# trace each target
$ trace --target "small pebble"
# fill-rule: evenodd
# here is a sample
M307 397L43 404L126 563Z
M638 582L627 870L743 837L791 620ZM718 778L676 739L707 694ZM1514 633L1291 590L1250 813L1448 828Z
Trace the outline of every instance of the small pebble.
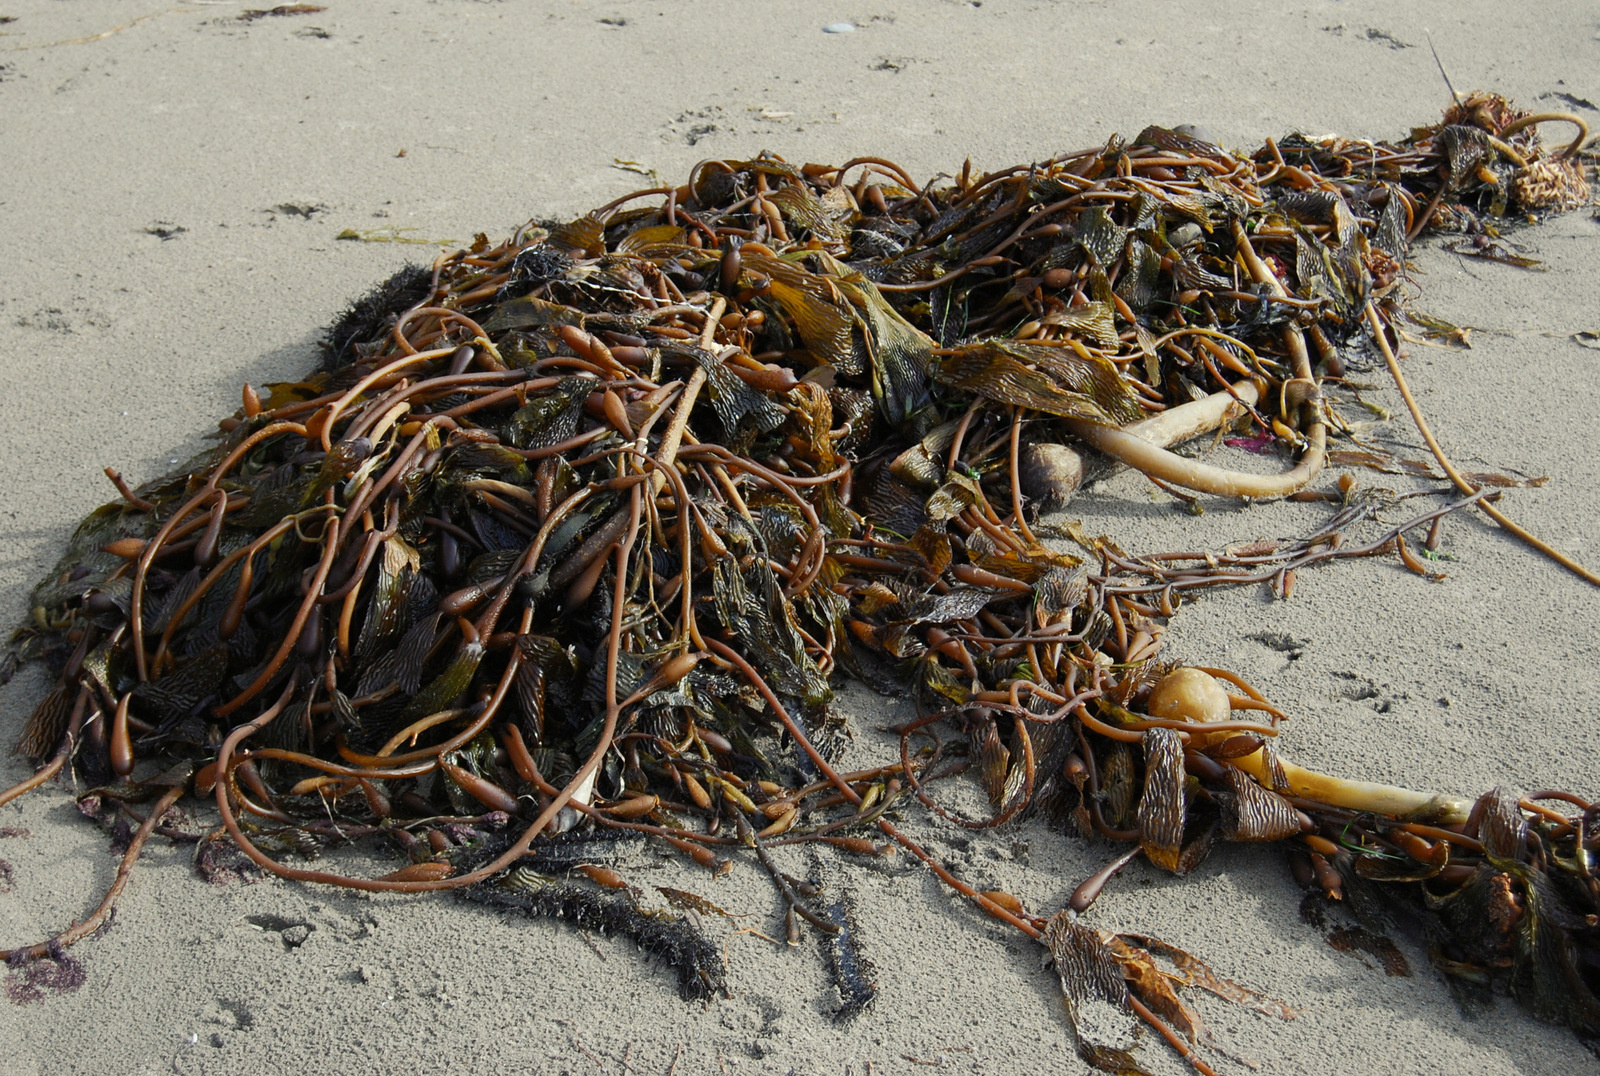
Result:
M829 34L843 34L855 32L856 28L853 24L846 22L840 22L826 25L822 28L822 32Z
M297 924L284 928L281 933L284 944L291 948L296 948L305 943L309 936L310 928L304 924Z

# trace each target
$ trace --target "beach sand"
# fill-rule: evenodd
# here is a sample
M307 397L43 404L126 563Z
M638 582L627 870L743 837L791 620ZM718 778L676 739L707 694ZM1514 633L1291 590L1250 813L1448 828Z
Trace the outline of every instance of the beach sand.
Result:
M1600 119L1600 15L1589 5L1275 3L856 0L807 4L329 0L325 12L241 21L239 3L146 0L0 0L0 125L0 625L21 623L30 586L55 563L75 522L114 494L99 472L110 464L139 482L168 470L238 405L240 384L290 379L316 362L316 335L349 300L403 264L537 217L572 215L650 182L619 159L678 183L697 160L773 151L797 163L885 155L919 177L1038 159L1159 124L1198 123L1235 149L1295 131L1386 138L1435 120L1450 98L1424 36L1428 28L1455 85ZM213 888L194 876L189 847L153 840L107 931L73 948L87 979L78 990L0 1007L0 1073L281 1073L721 1073L1082 1072L1043 951L955 899L907 856L836 864L834 883L849 890L882 988L873 1009L841 1026L816 939L789 950L742 930L781 934L774 893L750 866L715 881L641 846L627 864L636 883L688 887L743 918L705 923L726 947L732 998L690 1006L630 942L501 916L445 898L371 897L277 881ZM1474 796L1498 784L1598 793L1600 595L1475 516L1445 523L1448 580L1429 583L1385 558L1308 570L1289 602L1253 589L1209 595L1179 612L1168 636L1175 657L1237 670L1293 716L1281 745L1287 758L1338 773ZM1298 1010L1288 1023L1203 998L1196 1002L1219 1036L1270 1073L1581 1073L1600 1065L1570 1032L1538 1023L1506 998L1475 1014L1460 1009L1416 936L1394 935L1411 974L1391 977L1373 956L1340 951L1298 913L1300 895L1277 848L1230 845L1184 879L1135 863L1101 897L1093 923L1163 937ZM1512 236L1547 271L1531 273L1427 248L1416 254L1417 307L1474 329L1471 350L1411 346L1404 366L1437 433L1464 467L1549 477L1502 500L1510 515L1577 558L1600 563L1600 424L1590 400L1600 354L1571 334L1599 330L1600 224L1588 208ZM105 838L54 784L0 810L2 879L0 946L39 940L88 912L116 870ZM1127 473L1080 496L1063 515L1141 552L1301 534L1326 512L1316 505L1206 503L1196 519ZM1046 915L1114 852L1034 823L969 835L910 811L910 828L979 888L1004 888ZM1381 370L1356 375L1396 417L1371 431L1409 459L1427 455ZM857 757L882 756L894 705L851 687ZM48 683L34 668L0 691L0 742L9 744ZM341 230L390 229L423 245L335 241ZM1154 1040L1141 1053L1154 1072L1187 1070ZM8 785L28 771L8 757L0 772Z

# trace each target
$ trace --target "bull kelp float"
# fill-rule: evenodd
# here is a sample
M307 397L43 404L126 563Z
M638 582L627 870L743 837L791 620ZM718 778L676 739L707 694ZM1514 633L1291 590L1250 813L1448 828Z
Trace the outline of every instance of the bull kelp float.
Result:
M1503 258L1491 220L1569 208L1587 200L1582 122L1477 93L1397 143L1289 136L1242 158L1193 129L1159 129L1037 163L919 183L883 158L797 167L775 156L700 163L683 185L639 191L567 223L534 223L398 274L351 308L326 337L327 364L299 382L245 390L213 449L172 474L121 494L78 527L57 570L39 586L7 667L42 657L59 676L17 744L42 767L0 803L74 769L86 812L135 829L110 894L82 924L5 955L22 966L61 965L66 946L101 926L152 832L191 837L203 873L245 870L370 891L436 891L629 935L675 967L686 998L724 990L720 952L688 921L638 908L606 856L618 835L661 841L715 872L747 859L772 876L791 931L821 930L848 1018L876 989L843 898L783 871L774 851L802 844L869 856L899 846L985 911L1049 947L1083 1057L1108 1071L1141 1071L1129 1051L1146 1024L1204 1072L1207 1038L1178 986L1251 996L1157 939L1095 930L1087 914L1101 888L1135 855L1181 875L1221 840L1284 844L1307 889L1361 908L1403 907L1433 923L1441 967L1468 982L1502 984L1537 1015L1600 1035L1599 808L1574 793L1491 791L1471 801L1299 769L1274 747L1283 711L1225 669L1175 668L1160 656L1169 618L1199 589L1257 583L1287 597L1299 572L1325 561L1382 554L1428 574L1414 547L1448 513L1479 509L1533 543L1495 504L1504 476L1461 474L1422 424L1395 360L1408 245L1428 231L1472 236L1464 253ZM1146 557L1038 515L1109 466L1133 466L1173 494L1325 501L1327 519L1308 537ZM1011 895L974 890L900 828L919 803L950 824L980 831L1040 813L1075 835L1127 846L1050 917L1033 916ZM1348 428L1333 391L1346 364L1386 363L1452 484L1405 496L1314 484ZM896 755L841 773L836 673L916 700ZM1168 451L1168 445L1217 429L1295 457L1276 475L1232 471ZM307 861L351 840L387 844L407 861L383 877L355 877ZM939 783L964 770L978 776L993 811L971 819L936 801ZM213 802L221 823L210 833L178 834L166 812L189 794ZM1537 125L1557 119L1579 128L1570 146L1548 152ZM1540 545L1591 584L1594 574Z

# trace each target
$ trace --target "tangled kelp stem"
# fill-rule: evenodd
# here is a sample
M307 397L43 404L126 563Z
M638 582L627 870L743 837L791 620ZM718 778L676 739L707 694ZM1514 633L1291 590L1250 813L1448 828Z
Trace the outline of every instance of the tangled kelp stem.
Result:
M919 186L886 160L797 167L773 156L701 163L684 186L636 192L569 223L528 224L500 246L485 238L381 285L328 333L329 365L298 383L246 390L215 451L137 490L109 472L121 498L84 521L16 639L15 661L46 657L60 678L27 724L19 749L50 764L0 803L71 764L96 795L124 804L160 796L140 830L147 838L182 786L213 798L228 840L261 869L292 879L377 891L460 890L475 901L614 928L676 965L685 994L709 997L723 980L693 933L544 874L562 843L610 830L651 836L715 873L748 849L773 879L786 915L828 933L848 1019L875 988L844 902L785 876L778 857L798 843L880 855L879 832L976 905L1051 948L1073 1012L1103 1004L1118 1014L1116 1042L1074 1017L1083 1056L1133 1072L1122 1032L1147 1022L1201 1069L1204 1038L1156 941L1095 931L1079 921L1128 854L1079 886L1068 908L1048 918L962 880L897 824L911 798L959 826L984 830L1029 813L1131 848L1165 871L1191 871L1217 841L1290 842L1329 898L1404 904L1442 924L1442 950L1463 974L1499 978L1537 1011L1595 1031L1593 808L1569 795L1573 815L1498 789L1474 802L1339 779L1293 767L1274 748L1284 711L1224 670L1173 670L1160 656L1168 620L1187 595L1211 586L1266 582L1287 597L1298 572L1329 560L1391 553L1424 575L1405 534L1488 498L1488 489L1382 524L1409 496L1310 490L1341 427L1321 375L1364 360L1400 312L1408 234L1477 227L1481 215L1571 205L1588 191L1579 163L1545 153L1532 124L1500 99L1478 94L1400 144L1284 138L1247 159L1162 127L1044 162ZM1141 556L1072 528L1070 553L1029 507L1067 498L1104 453L1176 492L1331 501L1327 523L1301 539ZM836 671L916 698L896 762L843 773L830 681ZM1172 441L1231 426L1299 456L1279 475L1244 474L1165 451ZM285 857L368 836L388 839L411 861L378 879L292 865ZM989 816L969 819L940 804L939 780L970 766L990 800Z

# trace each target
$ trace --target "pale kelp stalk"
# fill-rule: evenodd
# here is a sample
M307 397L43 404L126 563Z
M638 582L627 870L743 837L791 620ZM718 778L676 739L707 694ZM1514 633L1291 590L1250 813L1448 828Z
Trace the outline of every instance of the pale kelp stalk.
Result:
M1169 617L1192 590L1262 581L1287 596L1299 571L1338 558L1392 553L1420 572L1405 536L1495 494L1459 475L1463 498L1415 505L1355 487L1310 491L1344 425L1321 380L1389 349L1409 240L1427 229L1478 229L1480 215L1561 208L1588 196L1575 148L1548 156L1529 117L1481 94L1396 145L1291 136L1242 159L1191 133L1149 128L1135 140L924 187L883 159L797 167L775 157L697 165L684 186L635 193L571 222L534 224L395 276L330 330L326 369L245 397L214 449L171 476L139 487L86 519L15 640L14 662L44 656L60 677L25 728L18 750L49 763L4 802L72 764L95 798L141 819L117 886L179 793L211 797L224 824L197 862L226 873L225 843L282 877L377 891L459 890L471 900L626 934L673 965L687 997L724 989L717 951L688 921L642 907L599 847L601 833L649 834L712 872L753 861L773 879L792 939L805 923L824 933L845 1019L869 1004L878 981L841 891L785 873L782 848L826 843L857 855L901 846L986 911L1049 945L1086 1058L1133 1072L1132 1039L1147 1024L1204 1071L1208 1037L1176 987L1252 997L1156 939L1106 935L1078 919L1132 854L1183 874L1218 841L1289 842L1309 886L1362 907L1401 903L1433 918L1444 964L1468 978L1501 981L1538 1013L1597 1033L1595 807L1566 792L1460 800L1311 774L1277 756L1278 707L1222 670L1173 670L1159 658ZM1205 553L1132 556L1108 539L1042 525L1026 503L1064 501L1104 454L1174 491L1329 501L1331 517L1313 535ZM1055 917L1031 916L1013 896L975 891L898 828L913 798L958 826L985 830L1032 811L1131 850L1084 883ZM832 675L915 695L921 716L900 728L900 757L840 774ZM1167 452L1161 446L1222 427L1298 454L1274 476L1231 471ZM386 838L410 861L379 879L299 864L329 845ZM971 765L993 814L966 819L936 802L937 781ZM109 910L114 891L94 918L8 959L54 958ZM689 893L674 905L720 912Z

